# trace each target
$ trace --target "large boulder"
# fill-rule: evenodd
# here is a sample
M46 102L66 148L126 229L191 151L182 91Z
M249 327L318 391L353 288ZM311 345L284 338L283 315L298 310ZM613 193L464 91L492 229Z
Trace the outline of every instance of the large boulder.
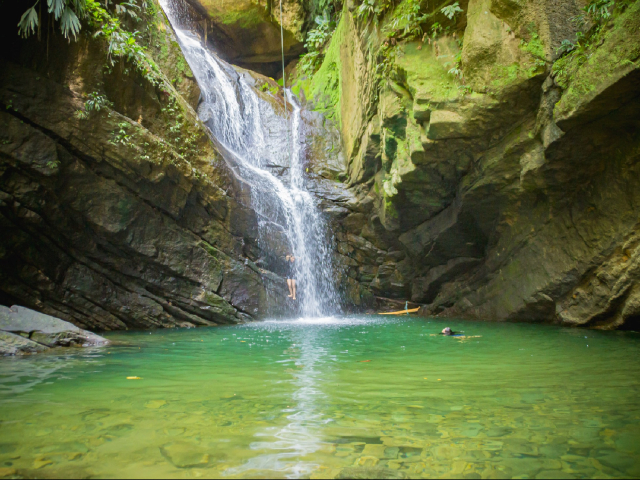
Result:
M29 353L39 353L53 347L90 346L97 346L109 343L106 339L89 331L83 330L68 322L19 306L10 307L0 306L0 355L17 355Z
M20 335L2 331L0 331L0 355L5 356L24 355L44 352L50 348L31 340Z

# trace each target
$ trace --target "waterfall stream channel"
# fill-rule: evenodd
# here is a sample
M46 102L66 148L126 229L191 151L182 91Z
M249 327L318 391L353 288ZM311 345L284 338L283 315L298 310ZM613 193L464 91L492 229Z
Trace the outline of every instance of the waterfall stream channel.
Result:
M260 96L254 87L255 79L247 72L233 67L204 46L200 38L189 27L194 24L187 9L174 0L161 0L161 4L177 36L179 43L201 89L201 99L197 113L209 130L216 145L240 182L251 190L251 206L258 218L258 240L261 250L280 257L284 254L292 254L296 260L293 265L299 296L292 309L304 317L321 317L337 312L340 306L332 282L331 240L316 198L307 190L304 165L305 143L300 104L291 91L285 90L281 111L278 102L270 102ZM274 241L280 245L279 253L268 250ZM284 264L283 259L277 258L279 265Z

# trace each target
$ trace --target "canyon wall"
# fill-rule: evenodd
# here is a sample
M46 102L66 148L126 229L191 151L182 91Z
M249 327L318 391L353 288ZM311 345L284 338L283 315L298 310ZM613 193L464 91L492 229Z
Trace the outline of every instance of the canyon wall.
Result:
M287 284L276 273L256 264L264 255L257 246L257 219L249 207L250 194L232 175L195 114L200 91L161 9L151 1L142 22L131 25L140 32L133 55L143 53L137 63L126 57L112 57L107 40L84 27L76 42L63 39L56 25L41 25L41 38L20 39L15 26L20 18L7 15L2 22L3 51L0 64L0 303L19 304L94 330L228 324L243 322L271 312L283 311Z
M354 277L378 296L420 302L424 314L490 320L535 321L608 328L638 328L640 317L640 156L640 42L636 39L640 23L640 2L618 2L611 18L588 46L561 57L563 41L575 42L579 29L574 19L584 14L585 1L472 0L460 3L463 13L445 33L406 41L383 35L385 25L393 20L393 11L377 22L359 19L357 3L347 1L320 68L314 75L299 76L295 87L311 108L321 112L340 129L346 170L342 178L359 201L338 226L339 251ZM437 12L429 22L449 20ZM393 73L381 76L382 65Z
M624 1L591 43L563 56L563 44L575 42L582 28L572 20L584 14L584 1L469 0L457 2L462 12L452 22L426 3L425 33L408 39L386 35L384 30L409 3L403 0L375 21L359 16L359 3L331 3L340 21L322 51L325 60L313 74L298 71L295 63L320 2L284 2L285 52L292 87L306 106L302 113L309 142L304 153L310 188L319 198L335 239L335 276L345 310L362 310L390 302L420 304L422 314L490 320L553 322L602 328L637 328L640 317L640 142L639 1ZM76 41L68 42L45 20L38 38L20 39L14 29L20 15L2 18L4 48L0 60L0 225L0 304L20 304L94 330L228 324L289 312L276 258L283 245L259 245L256 214L250 209L250 191L233 176L196 115L200 91L161 10L151 2L142 22L129 24L146 59L142 63L110 53L108 42L85 28ZM225 11L215 2L184 0L200 36L232 62L275 76L279 42L278 3L229 2ZM255 78L257 90L274 102L282 102L282 91L272 79L240 69ZM429 34L435 23L448 27Z

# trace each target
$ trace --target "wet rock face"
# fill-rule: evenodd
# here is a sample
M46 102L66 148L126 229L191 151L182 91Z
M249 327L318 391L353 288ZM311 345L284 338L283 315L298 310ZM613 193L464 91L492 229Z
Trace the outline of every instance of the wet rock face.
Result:
M282 51L280 23L280 3L269 0L234 0L222 2L215 0L185 0L189 6L200 17L200 24L195 30L200 30L203 36L206 29L206 39L212 48L226 60L234 64L274 77L280 75L282 68ZM298 58L303 52L303 41L302 30L305 17L305 13L302 2L295 0L282 0L282 19L285 61L289 61Z
M341 220L337 252L347 258L348 274L379 296L411 300L424 304L423 313L493 320L526 320L610 328L638 328L638 277L636 269L640 181L639 162L640 75L636 61L640 52L631 32L639 26L640 3L632 3L610 23L585 62L569 62L561 75L551 70L561 40L574 38L576 28L565 20L581 12L581 2L526 2L471 0L465 10L463 49L453 37L440 37L434 42L402 42L395 60L398 74L385 82L378 98L371 94L376 65L368 60L379 39L372 30L362 32L349 16L343 17L317 76L300 84L310 105L326 114L341 131L348 185L356 200ZM449 73L451 58L460 53L463 81ZM355 97L362 103L356 109L348 107Z
M155 41L148 47L160 70L161 82L154 86L124 61L106 70L107 52L104 41L84 33L76 44L52 37L49 42L19 39L14 30L17 20L8 16L2 21L4 45L0 64L0 304L21 304L85 328L100 330L228 324L248 321L266 312L276 312L284 304L286 285L282 278L253 264L264 255L256 245L256 216L244 202L242 186L236 185L195 114L199 91L165 20L159 12L150 35ZM97 93L109 101L99 112L80 115L89 96Z
M108 341L102 337L77 327L68 322L22 307L16 306L9 307L0 306L0 355L19 355L35 353L40 353L54 347L65 347L78 346L82 347L106 345Z

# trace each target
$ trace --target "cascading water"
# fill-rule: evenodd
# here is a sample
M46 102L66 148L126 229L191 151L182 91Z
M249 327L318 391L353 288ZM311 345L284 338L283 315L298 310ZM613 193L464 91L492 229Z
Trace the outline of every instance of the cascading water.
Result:
M300 106L291 91L284 92L289 104L290 117L259 96L253 87L254 81L249 74L239 72L202 46L200 39L188 30L189 16L175 0L159 0L174 29L185 56L201 89L202 99L198 112L201 119L209 129L223 155L238 177L251 188L252 208L258 214L259 240L264 251L276 239L281 238L281 250L294 254L299 296L299 313L306 317L317 317L336 312L340 307L333 284L330 239L316 200L307 190L303 164L304 144ZM270 170L274 165L285 166L280 170L289 170L288 178L280 178Z

